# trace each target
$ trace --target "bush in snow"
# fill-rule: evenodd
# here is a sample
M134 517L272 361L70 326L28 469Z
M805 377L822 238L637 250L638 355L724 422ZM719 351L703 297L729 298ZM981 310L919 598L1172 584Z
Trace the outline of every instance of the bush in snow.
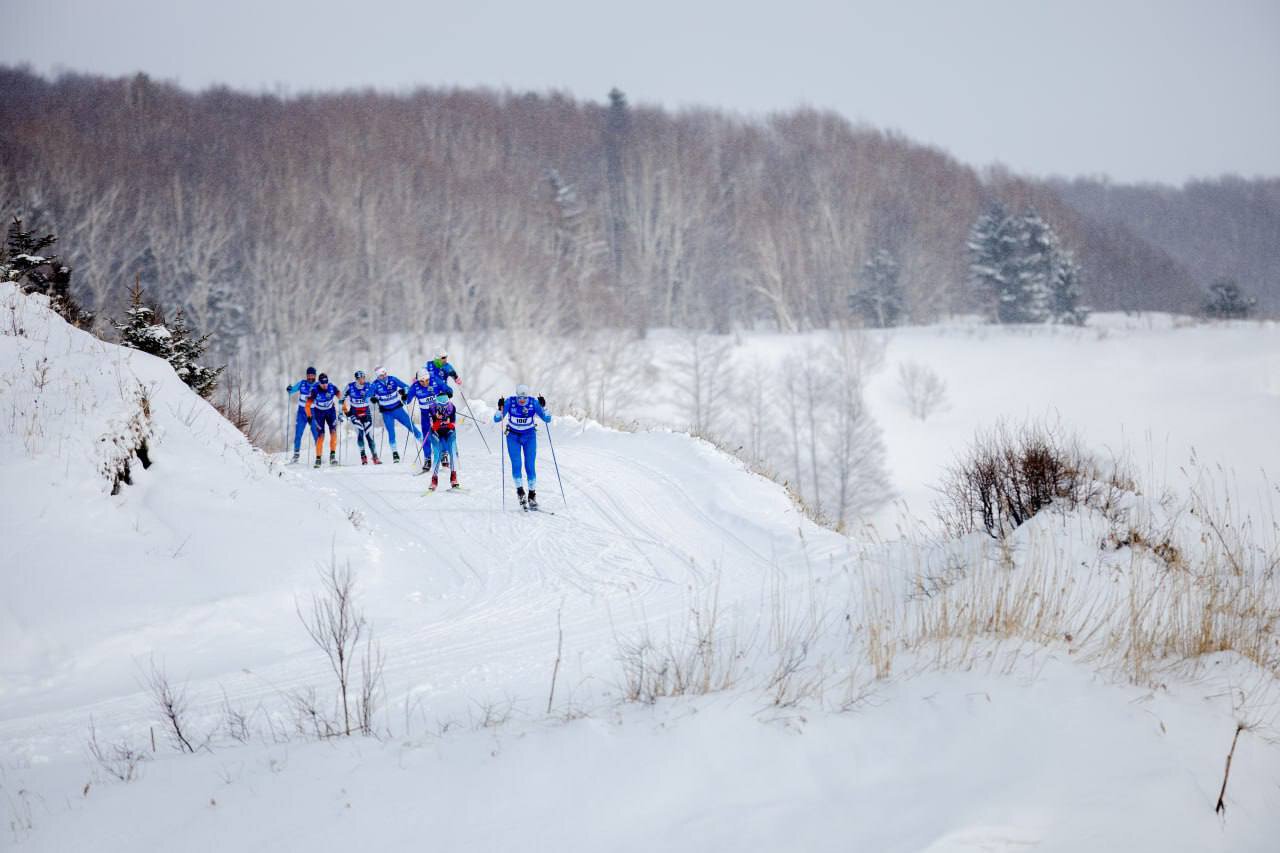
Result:
M79 328L89 329L93 323L93 314L83 309L71 294L70 285L72 270L55 255L43 253L58 240L52 233L37 238L34 231L26 230L21 219L16 215L10 224L5 245L0 250L0 280L16 282L24 293L42 293L49 298L51 307L71 324Z
M1203 315L1213 319L1245 319L1252 315L1256 307L1256 299L1245 295L1236 281L1222 277L1211 284L1202 307Z
M892 254L883 249L876 251L862 268L862 286L850 294L848 300L850 310L861 318L866 325L879 328L897 326L904 312L904 296L899 281L899 264Z
M1072 325L1084 325L1088 312L1080 303L1080 271L1071 252L1062 248L1059 238L1046 221L1032 209L1018 215L1010 214L1002 204L997 202L974 223L967 244L970 256L969 277L980 305L991 321L999 323L1029 323L1049 321Z
M1094 495L1101 477L1094 461L1080 446L1077 439L1048 426L1031 423L1015 430L1001 423L992 431L980 434L958 462L948 468L940 489L942 496L935 506L939 519L949 534L960 537L982 529L995 539L1002 539L1036 514L1052 505L1070 509L1086 504Z
M130 292L130 304L124 321L112 323L119 333L122 345L168 360L180 378L200 396L207 398L216 390L218 379L224 368L211 368L200 363L209 341L209 335L196 335L190 328L181 309L176 313L172 322L167 325L162 312L158 307L147 303L140 281L136 280Z

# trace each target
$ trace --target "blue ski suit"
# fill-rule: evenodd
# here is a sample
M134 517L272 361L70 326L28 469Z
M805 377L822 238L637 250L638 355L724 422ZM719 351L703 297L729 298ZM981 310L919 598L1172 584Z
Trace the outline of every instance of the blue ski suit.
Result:
M404 398L410 387L397 377L389 375L385 378L380 378L371 383L372 392L380 408L389 443L393 452L397 452L397 445L394 426L397 422L414 435L416 440L420 441L424 438L403 407Z
M313 439L316 435L316 425L312 422L309 397L312 389L319 384L313 380L302 379L295 383L289 385L286 390L289 394L298 393L298 405L296 416L294 443L294 453L299 454L304 426L310 425Z
M514 397L505 398L502 409L495 414L494 423L500 422L505 415L507 419L506 437L508 454L510 458L513 482L517 488L524 486L524 475L527 475L528 487L531 491L536 489L536 460L537 444L535 416L540 418L546 423L550 423L552 419L534 397L524 398L523 402Z
M428 407L433 403L438 392L432 389L430 384L424 384L420 381L416 381L407 388L406 406L415 400L418 404L423 434L429 432L429 421L427 411Z
M439 363L434 359L424 363L424 368L429 374L429 386L433 396L443 393L450 397L453 397L453 389L449 386L448 378L452 377L458 385L462 385L456 370L450 362Z
M322 451L325 428L328 428L331 451L336 451L338 440L337 432L338 404L341 399L341 393L335 384L329 383L326 388L318 384L310 390L309 400L316 440L316 455L320 456Z
M376 459L377 449L374 442L372 414L373 391L371 384L367 383L362 387L358 382L353 381L347 385L344 394L344 409L356 430L357 443L363 457L365 453L366 441L368 450Z

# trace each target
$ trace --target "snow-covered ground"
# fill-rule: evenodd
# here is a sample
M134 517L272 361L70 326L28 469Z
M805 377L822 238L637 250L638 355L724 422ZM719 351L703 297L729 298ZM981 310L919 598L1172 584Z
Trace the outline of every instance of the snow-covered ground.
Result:
M0 576L0 776L6 844L22 850L341 850L357 845L454 850L1272 850L1280 831L1280 750L1271 741L1276 711L1273 671L1229 651L1136 676L1115 653L1126 629L1082 609L1159 570L1144 551L1104 539L1113 522L1087 511L1028 524L1004 551L979 538L955 543L851 539L810 523L780 487L704 442L661 429L630 434L560 417L540 448L542 515L504 508L497 446L488 454L472 424L460 433L463 492L429 495L411 466L295 468L259 453L157 360L68 329L40 303L0 287L0 449L5 455L0 512L8 551ZM1238 470L1262 468L1274 446L1280 353L1272 327L1118 329L1028 335L962 327L897 331L869 392L887 434L893 482L914 506L978 420L981 404L1015 414L1052 404L1094 443L1168 423L1149 443L1188 444ZM289 698L310 685L328 698L332 676L298 620L330 563L353 567L361 605L387 659L379 737L317 741L296 732ZM1040 564L1054 567L1038 597L1063 602L1039 634L930 645L918 636L934 600L990 577L1032 577ZM638 638L649 635L646 665L661 666L664 647L708 663L719 691L642 703L623 701ZM895 358L928 361L948 382L952 408L922 423L895 414ZM190 725L209 745L192 757L173 751L142 682L152 669L164 669L191 700ZM116 781L85 754L90 720L104 745L129 741L147 755L134 782ZM102 465L115 445L150 429L149 460L114 497ZM1224 816L1213 811L1237 723L1248 723L1234 758ZM992 375L1015 369L1052 377L1022 384L1013 402ZM248 744L227 732L225 707L247 714ZM752 354L784 353L798 342L757 337ZM479 388L476 410L493 446L495 434ZM565 479L561 500L547 439L552 438ZM1195 562L1194 525L1176 541ZM922 578L940 586L914 605ZM1087 641L1060 627L1096 626ZM1133 497L1144 517L1164 510Z

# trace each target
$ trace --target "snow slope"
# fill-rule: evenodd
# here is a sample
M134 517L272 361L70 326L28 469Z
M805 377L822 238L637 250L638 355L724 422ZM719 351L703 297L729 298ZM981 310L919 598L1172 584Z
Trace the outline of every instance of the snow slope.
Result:
M6 810L6 843L22 850L326 850L365 846L459 850L1080 850L1268 850L1280 829L1280 751L1252 731L1241 737L1225 820L1211 810L1240 708L1235 691L1260 673L1227 654L1158 688L1128 686L1062 642L977 653L956 673L901 656L890 679L875 680L834 668L868 627L852 615L864 595L903 596L914 568L935 558L929 545L859 543L807 522L780 488L702 442L662 430L630 435L562 417L551 426L567 496L560 498L548 443L540 449L542 515L525 515L503 501L498 447L488 454L471 423L460 432L463 492L428 495L410 466L291 468L258 453L158 361L67 328L36 299L0 288L0 416L5 419L0 517L11 553L1 569L4 656L0 666L0 790ZM328 689L327 665L302 632L294 607L318 589L317 568L348 561L359 577L359 599L387 657L383 737L317 742L292 734L287 696L305 685ZM738 674L731 690L646 704L622 703L624 649L646 626L659 645L711 609L740 645L724 659ZM254 735L243 745L218 732L198 756L176 755L163 738L134 783L113 781L84 756L90 717L103 740L147 744L157 717L139 679L154 660L185 687L195 728L212 733L225 702L249 714ZM775 705L757 689L776 651L810 613L825 619L822 699ZM138 382L150 396L152 463L114 496L99 469L104 436L119 435L138 410ZM1096 524L1087 518L1045 522L1016 547L1031 554L1035 536L1064 530L1063 565L1097 548ZM563 644L552 714L545 711L561 631Z

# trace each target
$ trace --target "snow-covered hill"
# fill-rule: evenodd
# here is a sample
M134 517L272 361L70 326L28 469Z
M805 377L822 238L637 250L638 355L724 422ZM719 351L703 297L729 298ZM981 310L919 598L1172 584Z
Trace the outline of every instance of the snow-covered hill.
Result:
M0 289L0 399L4 534L0 677L0 781L8 843L21 850L334 850L360 846L454 850L1269 850L1280 829L1280 751L1268 741L1276 715L1274 646L1241 638L1268 628L1276 585L1250 562L1226 582L1210 564L1223 550L1197 540L1201 526L1146 497L1122 496L1125 513L1094 508L1036 518L1001 548L984 539L865 543L807 521L782 489L706 443L662 430L630 434L563 417L551 426L566 493L561 500L548 443L540 452L541 494L548 513L528 516L502 500L500 462L469 423L460 435L463 492L429 495L411 466L292 468L255 451L161 362L66 327L42 302ZM331 563L352 566L361 606L387 660L376 736L318 740L298 731L295 697L312 686L328 701L332 674L297 618ZM207 744L192 756L173 751L143 681L159 668L186 692L189 724ZM117 781L84 752L91 720L102 745L130 743L146 756L134 781ZM1129 534L1162 525L1183 560L1185 582ZM1188 619L1207 612L1212 591L1216 616L1194 661L1173 641ZM146 434L149 468L133 457L129 479L113 496L108 463ZM1213 812L1237 723L1247 723L1232 766L1225 816ZM1006 622L965 632L966 617L999 602ZM1140 645L1154 635L1170 637L1167 649ZM1128 607L1141 594L1152 609Z

